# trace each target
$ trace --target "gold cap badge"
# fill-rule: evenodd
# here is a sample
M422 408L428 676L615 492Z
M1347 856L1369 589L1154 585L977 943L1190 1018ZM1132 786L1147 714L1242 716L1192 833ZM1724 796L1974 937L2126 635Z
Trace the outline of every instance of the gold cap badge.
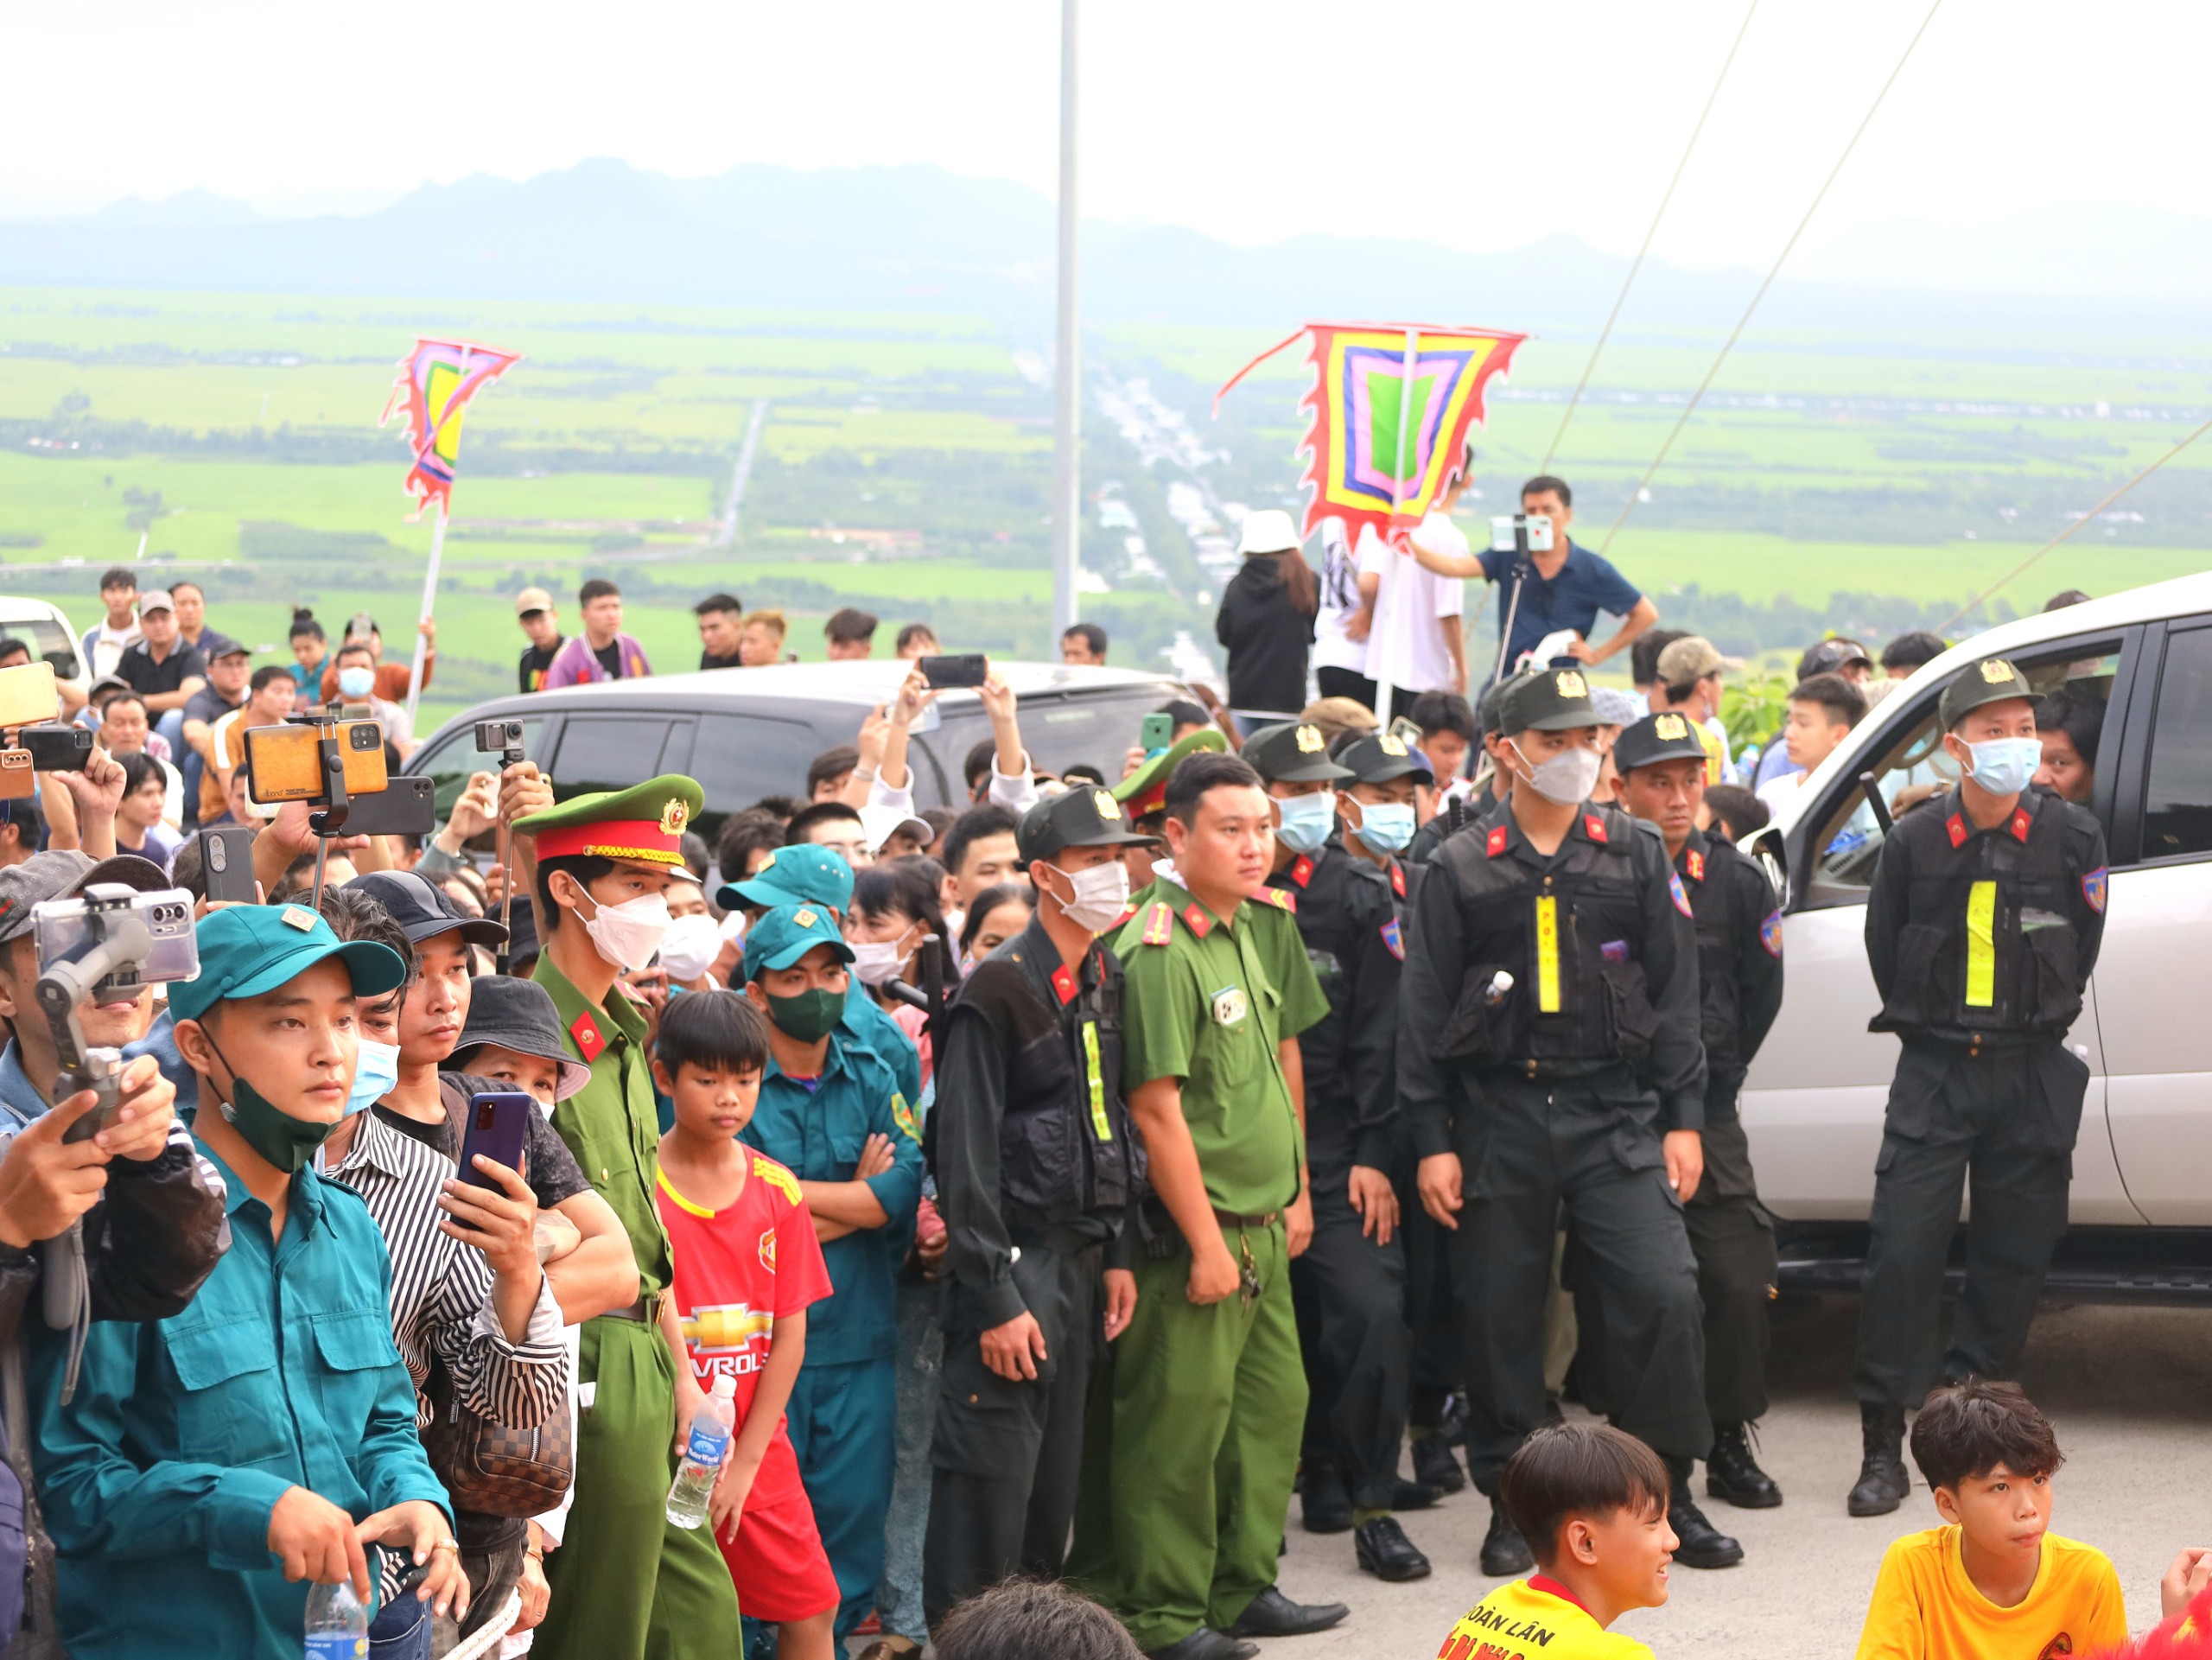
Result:
M1674 714L1662 714L1656 720L1655 729L1656 736L1664 741L1677 741L1688 737L1687 723L1681 716Z
M1109 792L1102 788L1094 790L1093 796L1095 809L1103 820L1119 822L1121 818L1120 805Z
M663 834L673 836L681 835L688 823L689 814L688 804L681 798L671 798L664 805L659 817L659 827Z
M1403 741L1393 735L1385 734L1378 738L1378 747L1383 754L1396 758L1402 758L1408 753Z
M1320 753L1325 747L1325 741L1318 728L1300 723L1295 729L1295 741L1301 754Z
M1558 694L1563 697L1581 698L1588 696L1586 683L1580 672L1569 670L1560 671L1556 675L1555 686Z
M2014 672L2009 663L2000 659L1989 659L1980 663L1980 671L1985 682L1990 684L2004 684L2014 680Z

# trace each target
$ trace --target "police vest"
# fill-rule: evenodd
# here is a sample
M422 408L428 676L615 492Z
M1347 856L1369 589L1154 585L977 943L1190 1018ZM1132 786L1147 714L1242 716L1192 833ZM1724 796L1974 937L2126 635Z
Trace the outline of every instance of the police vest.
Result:
M1535 870L1511 852L1513 832L1502 815L1476 838L1453 843L1459 856L1430 870L1429 880L1455 878L1466 964L1459 993L1435 1053L1481 1065L1550 1060L1644 1060L1649 1056L1656 1023L1644 976L1644 898L1631 853L1631 837L1649 834L1618 811L1585 806L1579 835L1571 834L1548 869ZM1510 989L1498 990L1500 972L1511 976Z
M1765 913L1749 915L1743 900L1746 885L1736 880L1736 866L1746 862L1739 851L1726 841L1710 840L1703 849L1688 849L1680 868L1692 909L1697 944L1700 995L1700 1038L1707 1054L1709 1077L1739 1071L1748 1064L1743 1052L1741 1011L1742 995L1737 967L1745 940L1754 938Z
M1961 1038L1980 1034L2059 1037L2069 1027L2082 1008L2082 983L2071 907L2085 874L2069 847L2069 809L2056 798L2045 798L2031 811L2024 800L2005 827L1977 836L1957 806L1940 800L1906 816L1892 833L1908 840L1911 872L1906 921L1897 937L1891 992L1870 1030Z
M1073 970L1062 967L1054 973L1052 1008L1019 964L994 955L977 965L957 999L988 1019L1007 1055L1003 1116L1000 1134L1001 1215L1011 1228L1040 1229L1065 1225L1089 1212L1121 1213L1134 1186L1141 1193L1145 1158L1122 1095L1122 1002L1118 978L1084 988Z

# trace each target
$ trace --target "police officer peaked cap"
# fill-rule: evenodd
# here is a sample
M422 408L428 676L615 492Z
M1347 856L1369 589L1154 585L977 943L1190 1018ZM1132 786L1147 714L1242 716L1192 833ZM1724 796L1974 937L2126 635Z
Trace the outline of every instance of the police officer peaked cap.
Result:
M1637 767L1679 759L1706 760L1706 753L1689 717L1673 710L1650 715L1624 728L1615 741L1612 754L1616 770L1624 774Z
M1328 755L1325 738L1318 726L1301 722L1279 723L1259 728L1248 736L1241 750L1242 756L1267 782L1331 782L1354 778L1352 771L1332 761Z
M1386 733L1364 735L1344 746L1338 752L1337 760L1351 770L1359 782L1379 785L1411 775L1427 784L1433 781L1433 771L1424 756L1396 735Z
M1162 810L1168 778L1183 760L1196 753L1227 753L1229 747L1226 737L1218 728L1208 727L1186 735L1170 747L1150 758L1140 767L1112 786L1110 792L1134 820Z
M1078 785L1038 802L1025 813L1017 827L1017 849L1023 862L1049 860L1069 848L1106 847L1157 843L1160 838L1131 830L1121 804L1105 788Z
M1969 665L1955 676L1942 694L1939 704L1939 721L1947 732L1972 710L1996 702L2023 698L2033 703L2041 702L2040 695L2032 691L2017 667L2006 659L1993 657Z
M1498 730L1505 735L1529 730L1563 730L1597 727L1600 722L1584 674L1578 669L1547 669L1510 684L1500 701Z

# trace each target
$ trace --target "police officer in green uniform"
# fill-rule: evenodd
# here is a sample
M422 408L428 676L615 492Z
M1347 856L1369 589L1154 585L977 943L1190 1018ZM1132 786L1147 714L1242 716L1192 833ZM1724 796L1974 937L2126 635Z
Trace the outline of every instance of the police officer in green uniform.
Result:
M1477 827L1443 843L1416 897L1400 1009L1399 1084L1418 1153L1422 1206L1447 1229L1469 1364L1470 1469L1493 1506L1482 1569L1496 1577L1527 1570L1533 1558L1496 1498L1503 1464L1546 1415L1541 1327L1557 1218L1563 1204L1602 1313L1597 1360L1615 1421L1660 1453L1674 1479L1669 1515L1684 1565L1716 1566L1741 1559L1741 1548L1710 1528L1688 1494L1688 1469L1713 1442L1703 1386L1701 1306L1682 1206L1700 1176L1705 1074L1698 1030L1696 949L1689 903L1659 841L1624 813L1588 802L1599 767L1596 714L1580 671L1548 670L1517 681L1501 701L1498 752L1510 782L1508 798Z
M2015 665L1994 657L1967 665L1944 690L1938 705L1945 749L1963 775L1955 792L1930 798L1898 819L1883 843L1866 912L1866 945L1883 1007L1870 1026L1903 1040L1878 1155L1861 1308L1856 1391L1861 1405L1865 1462L1847 1503L1853 1516L1893 1511L1908 1489L1902 1450L1904 1409L1917 1406L1936 1377L2008 1377L2024 1343L2052 1251L2067 1223L2070 1164L2090 1069L2065 1046L2101 944L2107 881L2105 837L2090 811L2028 784L2041 759L2033 695ZM1955 1306L1949 1352L1936 1360L1944 1270L1968 1166L1974 1173L1965 1285Z
M1612 748L1621 805L1642 823L1657 828L1691 906L1698 946L1702 1038L1707 1059L1703 1176L1684 1209L1705 1306L1707 1400L1716 1429L1707 1472L1707 1494L1745 1509L1780 1504L1782 1492L1753 1457L1748 1428L1766 1412L1770 1302L1776 1294L1777 1253L1773 1221L1759 1201L1737 1101L1745 1073L1779 1010L1783 990L1782 917L1774 887L1761 869L1722 836L1707 836L1695 824L1706 786L1707 755L1688 717L1669 711L1647 716L1623 730Z
M677 1423L677 1384L670 1346L658 1328L673 1263L655 1200L658 1124L643 1014L614 984L619 972L647 965L669 921L664 892L681 856L681 834L702 805L701 787L690 778L666 774L622 792L589 793L514 823L535 865L536 910L544 944L532 977L551 995L574 1056L591 1068L590 1084L556 1106L552 1121L588 1179L624 1223L639 1271L639 1301L582 1326L574 1502L562 1547L545 1560L552 1597L534 1650L556 1660L600 1660L616 1654L737 1660L741 1652L735 1594L727 1567L708 1532L669 1526L664 1517Z
M1402 1502L1421 1508L1442 1495L1396 1478L1409 1387L1411 1341L1404 1320L1405 1263L1392 1171L1397 1116L1392 1059L1402 943L1392 882L1375 863L1351 854L1338 837L1338 787L1359 775L1330 759L1318 727L1287 722L1254 731L1241 753L1264 781L1278 816L1270 890L1291 900L1298 943L1327 996L1329 1014L1300 1035L1314 1223L1312 1245L1291 1267L1311 1396L1300 1504L1304 1526L1311 1532L1353 1531L1357 1566L1392 1582L1426 1577L1431 1567L1391 1514Z
M1234 756L1200 754L1186 759L1170 777L1163 805L1176 879L1160 880L1115 944L1125 968L1124 1080L1159 1202L1146 1208L1135 1317L1117 1344L1109 1396L1090 1413L1071 1571L1120 1614L1143 1650L1174 1660L1245 1660L1258 1650L1241 1638L1319 1631L1344 1618L1344 1606L1300 1606L1275 1589L1276 1565L1307 1400L1287 1269L1312 1228L1305 1193L1297 1036L1327 1013L1326 1002L1300 954L1271 974L1253 919L1273 855L1273 816L1256 773Z
M1141 842L1109 792L1077 787L1037 804L1020 820L1017 844L1039 900L1029 925L978 964L948 1009L936 1049L936 1103L929 1129L938 1204L947 1226L944 1371L931 1450L933 1475L924 1577L925 1610L932 1625L956 1604L1016 1573L1059 1578L1076 1502L1085 1395L1102 1340L1119 1337L1136 1304L1135 1274L1106 1256L1142 1180L1143 1148L1132 1130L1122 1092L1122 970L1117 956L1096 934L1123 916L1129 887L1120 850Z

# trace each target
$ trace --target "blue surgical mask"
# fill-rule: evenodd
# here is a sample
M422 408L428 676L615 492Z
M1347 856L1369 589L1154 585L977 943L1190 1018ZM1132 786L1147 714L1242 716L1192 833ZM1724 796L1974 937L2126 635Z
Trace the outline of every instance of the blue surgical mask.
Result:
M1356 832L1366 845L1379 855L1396 855L1410 843L1415 827L1414 807L1405 804L1362 804L1363 819Z
M338 674L338 687L342 696L351 700L363 700L372 696L374 684L374 672L372 669L357 665L342 668Z
M2031 737L1993 740L1968 744L1974 782L1994 796L2009 796L2021 792L2027 785L2043 760L2040 740Z
M362 1038L359 1040L356 1072L345 1109L345 1116L350 1116L365 1110L396 1088L400 1047Z
M1336 827L1336 798L1333 792L1325 792L1279 800L1275 804L1281 816L1276 835L1296 853L1310 855L1322 848Z

